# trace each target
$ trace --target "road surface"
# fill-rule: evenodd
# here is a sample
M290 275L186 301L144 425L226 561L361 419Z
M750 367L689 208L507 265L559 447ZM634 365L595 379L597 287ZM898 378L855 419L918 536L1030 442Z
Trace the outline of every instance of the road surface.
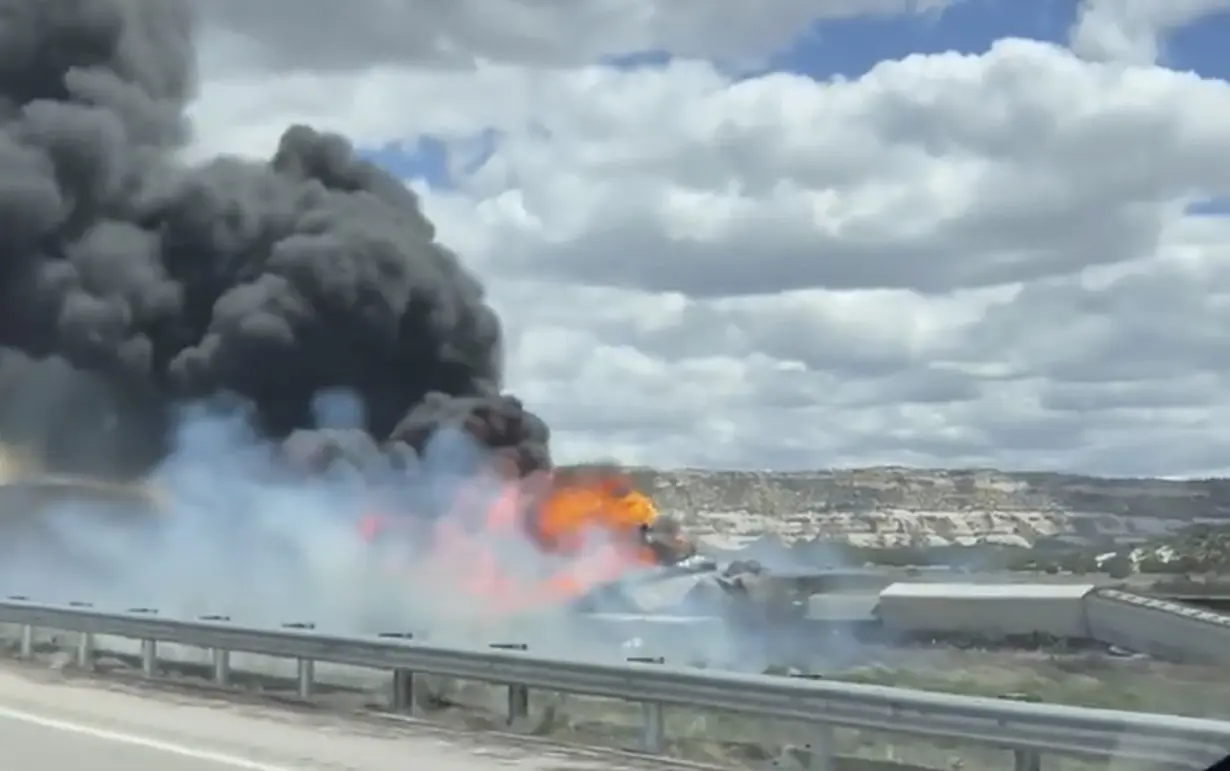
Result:
M114 683L65 678L57 672L4 663L0 665L0 745L5 771L32 771L57 768L80 768L84 771L404 771L408 768L454 771L616 771L664 767L664 763L618 755L552 746L497 735L447 731L410 723L379 723L346 716L277 708Z

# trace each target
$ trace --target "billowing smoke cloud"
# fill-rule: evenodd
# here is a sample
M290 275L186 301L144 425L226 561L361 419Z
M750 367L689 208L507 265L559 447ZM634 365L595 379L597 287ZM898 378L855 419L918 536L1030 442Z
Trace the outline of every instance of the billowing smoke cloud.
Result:
M549 465L546 426L513 399L501 397L501 329L477 279L439 242L411 190L356 154L343 138L296 125L288 129L268 163L222 158L190 169L175 159L190 133L184 111L195 90L192 14L183 0L6 0L0 35L0 302L0 439L34 447L55 469L134 475L166 455L170 433L169 403L229 392L251 403L261 433L278 437L315 425L319 394L341 388L360 398L364 431L380 444L391 440L419 450L436 425L459 421L481 441L499 447L523 472Z
M452 559L430 527L465 494L475 509L496 511L510 479L540 485L551 465L546 424L502 391L501 327L477 279L440 243L411 190L356 154L344 138L291 126L266 163L224 157L191 167L178 160L191 131L184 113L195 87L192 15L185 0L0 0L0 436L10 484L5 485L0 588L50 600L85 599L104 605L149 605L174 614L226 613L253 622L313 621L335 629L375 631L389 627L483 638L442 620L460 612L484 620L461 587L484 580L483 596L506 593L484 572L489 551L500 550L501 568L585 586L609 579L627 556L603 543L573 545L563 565L506 528L493 546L468 533L452 536L470 548ZM505 613L490 634L578 652L578 622ZM83 498L48 483L47 472L134 483L153 491L159 513L135 512L131 494L104 506L102 486ZM354 524L372 505L414 515L386 551L362 540ZM13 472L13 455L28 468Z
M127 603L152 587L189 610L265 599L293 615L324 612L317 597L364 561L358 556L327 578L321 560L343 561L357 510L368 503L341 479L346 468L371 476L397 470L403 485L387 494L423 509L425 467L449 465L453 476L489 472L521 477L550 467L547 427L501 388L501 327L477 279L438 241L413 192L362 157L342 138L299 125L288 128L268 162L223 158L190 167L179 159L191 129L184 115L196 88L193 16L184 0L2 0L0 15L0 443L38 471L145 482L174 498L168 518L127 517L120 528L91 501L66 501L37 523L40 536L24 541L25 555L5 554L6 578L37 591L91 592Z

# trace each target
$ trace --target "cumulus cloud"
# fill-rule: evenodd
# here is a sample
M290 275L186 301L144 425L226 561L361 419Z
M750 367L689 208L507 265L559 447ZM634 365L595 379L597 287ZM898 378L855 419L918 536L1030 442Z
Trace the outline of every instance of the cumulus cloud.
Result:
M266 153L288 121L308 121L393 156L414 155L429 141L445 151L433 175L409 175L446 242L482 272L508 328L510 384L554 425L558 456L678 465L797 468L892 463L1065 469L1110 474L1209 474L1230 469L1225 431L1230 309L1230 221L1219 213L1230 196L1230 87L1223 74L1171 70L1163 53L1167 35L1222 8L1211 0L1087 0L1073 16L1067 41L1003 38L979 51L897 55L849 78L772 65L772 54L819 26L859 14L945 13L944 3L834 0L669 2L585 0L559 5L516 0L349 6L345 18L262 3L205 3L205 85L194 108L196 153ZM630 66L610 58L665 50L672 56ZM729 67L734 59L769 62L753 73Z

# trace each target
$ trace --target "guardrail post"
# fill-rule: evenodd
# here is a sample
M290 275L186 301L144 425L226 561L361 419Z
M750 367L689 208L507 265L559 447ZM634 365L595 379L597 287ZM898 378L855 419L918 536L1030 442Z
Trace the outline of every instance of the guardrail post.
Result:
M647 753L660 754L665 750L665 711L662 703L646 701L642 703L643 728L642 733L642 750ZM664 664L666 660L662 657L629 657L625 659L630 663Z
M399 712L408 712L412 713L416 711L416 705L414 679L414 672L400 668L393 671L392 692L392 710Z
M93 670L95 655L94 635L88 632L83 632L79 634L76 652L76 663L78 668L83 671ZM92 608L92 603L77 601L71 601L68 606L75 608Z
M814 728L814 739L806 745L807 752L806 765L809 771L836 771L837 766L835 752L835 732L833 727L829 725L821 725Z
M24 659L28 659L33 657L34 627L27 624L21 626L19 656ZM29 602L29 597L25 595L9 595L6 599L13 602Z
M213 675L213 682L220 686L228 686L230 682L230 664L229 651L222 648L212 648L211 652ZM208 615L200 617L202 621L219 622L227 622L231 620L229 616L221 615Z
M406 712L413 713L417 711L414 682L414 673L409 670L399 668L393 670L392 677L391 710L398 712ZM383 632L378 634L379 638L408 640L413 639L413 634L406 632Z
M813 728L813 739L805 745L806 754L804 763L809 771L834 771L837 767L835 751L835 732L832 725L818 725ZM823 675L807 672L792 672L788 676L792 678L810 680L824 680Z
M1037 750L1027 749L1013 749L1014 771L1041 771L1041 755ZM1041 697L1032 694L1020 693L1001 694L998 698L1031 703L1038 703L1042 701Z
M508 690L507 699L507 720L510 725L515 721L528 717L529 711L529 689L526 684L510 683L506 685ZM494 649L527 651L529 647L523 643L493 643L488 646Z
M1019 749L1014 751L1014 771L1041 771L1041 756L1037 751L1031 750L1023 750Z
M142 675L147 678L154 678L158 675L157 660L157 642L154 638L141 639L141 649ZM156 614L158 610L151 608L132 608L128 612L134 614Z
M314 685L314 660L301 658L297 662L297 694L300 699L306 701L311 699ZM315 624L309 622L286 623L282 626L287 629L310 630L315 629Z

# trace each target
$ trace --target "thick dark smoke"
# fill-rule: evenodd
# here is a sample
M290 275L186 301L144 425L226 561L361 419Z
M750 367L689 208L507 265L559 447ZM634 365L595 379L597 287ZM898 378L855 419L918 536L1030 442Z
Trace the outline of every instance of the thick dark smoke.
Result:
M379 450L414 454L441 424L458 424L494 448L523 472L549 465L547 428L514 399L501 395L501 327L478 282L436 238L412 191L356 154L346 140L302 126L289 127L268 163L222 158L191 169L175 159L191 133L184 113L196 87L192 13L184 0L0 0L0 441L25 447L57 470L128 476L148 468L165 452L172 404L229 392L252 404L261 432L276 438L316 426L313 399L322 392L343 389L360 397L364 431ZM297 437L324 453L347 452L336 434Z

